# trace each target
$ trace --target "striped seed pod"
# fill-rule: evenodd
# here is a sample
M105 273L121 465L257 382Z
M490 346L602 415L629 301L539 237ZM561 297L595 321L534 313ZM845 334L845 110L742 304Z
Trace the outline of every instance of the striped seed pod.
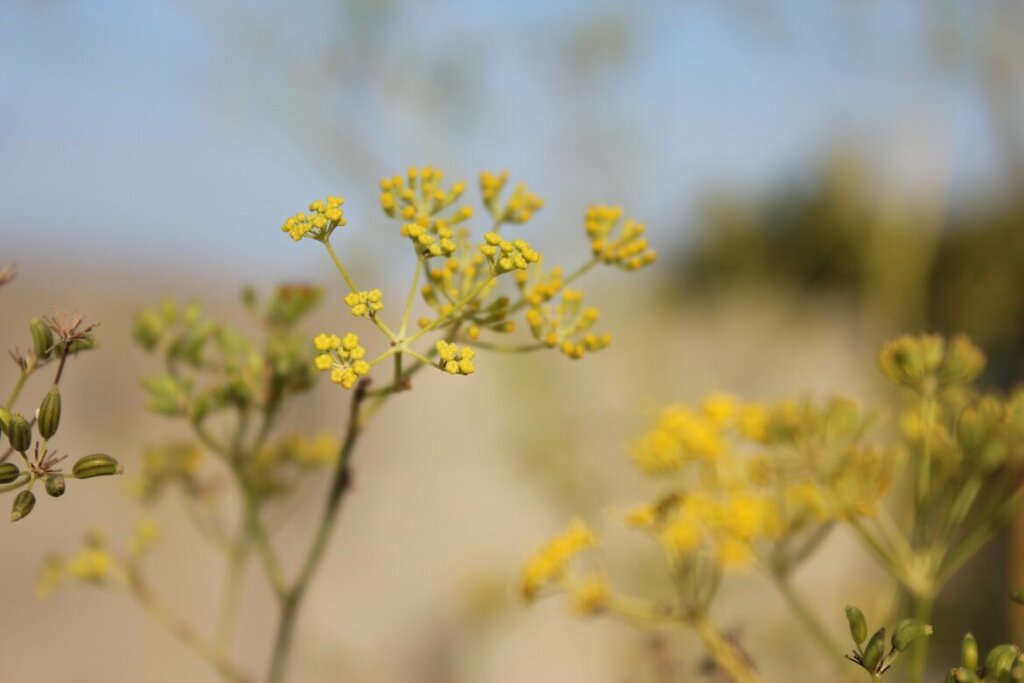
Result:
M19 492L15 498L12 508L10 520L15 522L25 517L31 512L35 505L36 500L34 494L30 491L26 489Z
M56 432L59 425L61 414L61 395L56 385L53 385L50 389L42 401L37 414L37 426L40 436L44 439L50 439Z
M104 454L94 454L81 457L74 465L72 469L72 474L77 478L81 479L118 474L123 473L123 468L115 459L108 455Z

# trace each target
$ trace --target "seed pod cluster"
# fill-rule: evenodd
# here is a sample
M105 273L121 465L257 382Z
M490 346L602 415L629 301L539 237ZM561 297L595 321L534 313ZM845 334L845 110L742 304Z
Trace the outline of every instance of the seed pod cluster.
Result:
M847 606L846 614L851 636L856 648L846 658L863 668L876 679L890 668L894 660L915 642L932 634L932 627L916 619L905 619L897 625L892 634L887 652L886 635L886 628L880 628L867 640L868 626L862 611L853 606Z

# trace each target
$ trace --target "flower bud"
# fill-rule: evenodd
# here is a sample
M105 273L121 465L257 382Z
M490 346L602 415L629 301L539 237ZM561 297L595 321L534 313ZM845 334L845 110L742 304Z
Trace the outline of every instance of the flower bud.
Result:
M1014 661L1021 652L1015 645L1008 644L1004 644L995 647L990 650L985 661L985 665L986 675L991 675L998 677L1006 673L1008 673Z
M33 318L28 321L33 342L33 350L35 357L39 360L44 360L48 358L53 350L54 342L52 331L43 321L37 318Z
M62 473L56 472L48 475L45 480L45 489L48 494L53 497L59 497L65 493L65 479Z
M908 618L898 624L892 635L891 642L893 648L900 652L905 651L910 644L919 639L925 637L930 636L933 632L932 626L924 623L916 619Z
M874 671L881 661L884 653L885 647L886 632L883 626L871 638L864 650L863 659L864 665L869 671Z
M72 474L77 478L81 479L118 474L123 473L123 468L115 459L108 455L102 454L94 454L81 457L74 465L72 469Z
M26 489L19 492L15 498L12 508L11 516L10 518L11 522L15 522L26 516L31 512L35 505L36 500L34 494L30 491Z
M846 614L849 625L850 633L856 646L859 647L863 644L867 636L867 626L865 618L863 614L857 607L851 606L846 606Z
M24 454L30 447L32 438L31 431L31 427L23 415L19 413L15 413L9 420L7 430L10 443L12 448L17 451Z
M50 439L56 432L58 428L61 414L61 395L56 385L53 385L44 398L37 413L37 428L40 435L43 439Z
M16 480L20 475L20 470L16 464L9 462L0 463L0 484L7 484Z
M964 668L974 670L978 668L979 657L977 641L971 633L967 633L963 639L961 647L961 663Z

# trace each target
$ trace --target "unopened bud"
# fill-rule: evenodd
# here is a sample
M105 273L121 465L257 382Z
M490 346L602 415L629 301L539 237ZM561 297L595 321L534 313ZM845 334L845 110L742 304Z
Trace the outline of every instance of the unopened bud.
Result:
M50 439L56 432L59 425L61 413L61 396L56 384L50 388L50 389L41 403L37 416L37 426L40 436L44 439Z
M933 632L932 626L924 623L916 619L908 618L899 623L893 633L891 640L892 647L901 652L905 651L910 644L919 639L930 636Z
M881 661L884 653L885 647L886 632L884 628L881 628L873 635L865 648L863 656L863 660L865 667L869 670L874 671Z
M51 329L41 320L37 318L33 318L28 321L33 342L33 349L35 357L39 360L44 360L48 358L53 349L54 343L53 335Z
M21 413L16 413L9 419L7 431L10 443L12 448L20 453L24 453L30 448L32 437L30 424Z
M49 474L45 480L45 489L48 494L53 497L59 497L64 494L66 485L64 475L58 472Z
M856 646L860 647L864 642L867 637L867 626L865 618L862 612L857 607L849 606L846 609L846 614L849 625L850 633Z
M7 484L16 480L21 474L17 465L10 462L0 463L0 484Z
M1004 644L994 647L988 654L985 661L986 675L1001 676L1009 671L1020 651L1015 645L1008 644Z
M15 522L25 517L31 512L35 505L36 500L34 494L30 491L26 489L19 492L15 498L12 508L11 516L10 518L11 522Z
M108 455L102 454L93 454L84 456L77 461L72 469L72 473L76 478L81 479L118 474L123 473L123 468L115 459Z
M973 670L978 668L979 657L977 641L971 633L967 633L963 639L961 647L961 665L966 668Z

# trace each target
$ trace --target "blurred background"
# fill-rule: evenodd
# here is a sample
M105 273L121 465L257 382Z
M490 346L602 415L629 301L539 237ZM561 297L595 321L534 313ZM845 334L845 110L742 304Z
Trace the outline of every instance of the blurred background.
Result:
M0 292L0 347L27 345L26 319L57 306L99 320L102 348L76 361L66 381L63 430L85 449L116 452L129 469L143 446L177 434L178 426L143 413L140 378L156 368L129 343L132 315L165 294L201 299L209 312L240 320L236 293L245 284L266 291L281 280L323 283L340 295L329 261L308 243L291 245L278 226L313 198L343 193L349 224L335 239L359 281L404 293L412 256L379 210L377 180L413 165L433 164L454 180L505 168L547 201L523 236L566 263L586 256L581 214L590 203L620 204L649 227L660 261L638 274L597 273L584 285L616 343L578 364L548 355L480 359L478 373L463 382L430 376L379 415L357 456L357 482L299 627L293 681L640 683L690 680L702 667L699 651L687 635L651 637L612 623L575 621L555 602L525 611L509 593L521 559L574 514L599 522L608 506L630 504L651 490L628 464L628 446L660 405L724 389L751 398L839 392L865 400L885 396L873 368L877 346L898 331L964 331L990 354L989 384L1008 387L1024 376L1024 8L1017 0L680 0L676 2L414 2L407 0L198 1L3 0L0 5L0 264L17 263L19 278ZM42 604L32 597L33 579L47 550L70 551L94 524L122 539L135 521L133 505L108 483L80 488L3 532L0 645L5 681L208 681L213 675L123 596L76 588ZM751 574L727 582L719 619L752 649L770 680L827 680L830 674L765 582ZM212 620L222 572L217 556L202 553L187 520L169 499L158 512L166 537L150 563L154 584L201 628ZM1024 636L1000 598L1024 571L1009 533L941 600L937 621L972 629L983 643ZM837 534L797 578L839 636L844 604L882 605L881 576L853 540ZM255 568L247 574L236 656L253 673L264 669L274 607ZM282 548L302 549L323 493L315 484L281 525ZM345 402L325 386L293 418L312 427L339 430ZM452 410L472 416L472 432L453 436L445 424ZM341 302L330 297L316 324L334 325ZM17 368L0 367L0 386L11 386Z

